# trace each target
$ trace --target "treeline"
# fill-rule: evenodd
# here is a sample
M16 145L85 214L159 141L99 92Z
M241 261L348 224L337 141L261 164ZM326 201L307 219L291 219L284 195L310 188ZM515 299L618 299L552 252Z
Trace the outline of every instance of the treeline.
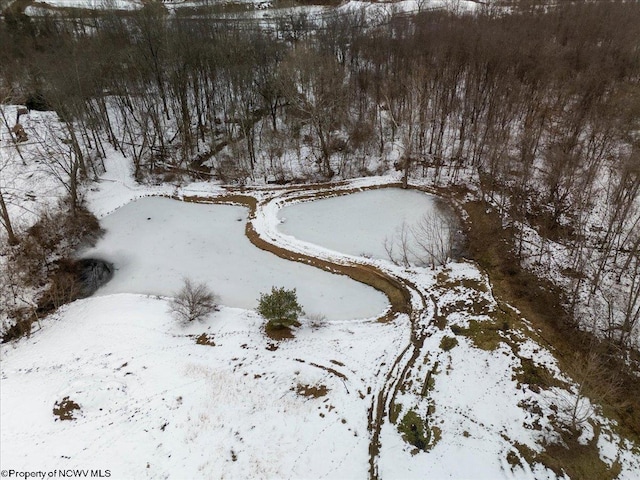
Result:
M570 3L508 14L484 8L471 15L456 15L443 11L393 16L374 22L360 11L312 20L304 15L280 17L261 29L248 21L223 22L203 16L195 18L170 16L155 3L131 14L76 18L50 17L35 19L9 13L0 25L1 88L6 100L56 110L69 129L69 171L78 178L88 174L109 145L130 157L137 179L160 174L165 179L186 172L230 182L254 178L286 181L302 175L313 180L371 174L393 162L406 182L414 175L428 175L433 182L477 182L483 197L498 207L519 233L517 254L528 255L529 225L536 231L541 262L549 252L548 239L563 245L576 316L606 316L604 335L617 345L634 344L640 319L640 233L638 203L640 188L640 5L636 2Z

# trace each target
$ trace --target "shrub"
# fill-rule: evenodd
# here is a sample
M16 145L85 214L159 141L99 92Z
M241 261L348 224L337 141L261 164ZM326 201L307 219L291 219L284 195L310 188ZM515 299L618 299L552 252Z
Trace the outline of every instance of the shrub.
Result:
M38 310L44 313L53 311L65 304L69 303L77 299L81 296L81 285L76 272L61 269L57 271L50 277L50 281L48 287L38 301Z
M76 263L71 257L80 245L93 245L102 232L98 221L88 210L78 206L73 213L62 209L42 213L38 221L24 232L18 245L2 251L0 255L6 257L6 265L0 281L0 319L6 314L9 320L0 322L0 333L3 343L29 334L31 323L39 316L51 312L63 304L74 300L82 294ZM29 315L22 315L20 305L31 305L37 303L37 309L29 309ZM36 293L40 293L39 297L35 298Z
M81 410L81 406L67 396L60 401L56 401L53 408L53 414L60 420L76 420L76 410L79 411Z
M190 279L185 279L182 289L176 294L174 299L170 303L169 308L171 313L178 319L185 322L191 322L197 320L201 320L215 310L217 306L217 296L209 289L205 283L194 285Z
M49 212L44 212L36 223L27 230L26 234L19 245L10 252L9 262L19 275L25 285L37 287L42 286L51 281L50 276L56 272L57 268L56 260L72 256L75 250L82 245L92 246L102 233L98 220L89 211L79 206L74 214L65 211Z
M274 329L284 329L298 324L298 316L304 313L297 300L296 290L287 290L283 287L277 288L273 286L270 294L261 294L257 311L261 315L267 320L267 328Z
M440 348L444 351L448 351L458 345L458 343L457 339L453 337L452 337L447 336L443 337L440 343Z
M399 432L402 434L402 438L408 443L421 450L426 450L430 439L430 432L425 424L425 422L414 410L409 410L402 419L398 427Z
M15 322L11 324L8 320L2 327L2 343L4 343L29 335L31 331L32 323L37 319L25 308L20 308L8 312L10 317Z

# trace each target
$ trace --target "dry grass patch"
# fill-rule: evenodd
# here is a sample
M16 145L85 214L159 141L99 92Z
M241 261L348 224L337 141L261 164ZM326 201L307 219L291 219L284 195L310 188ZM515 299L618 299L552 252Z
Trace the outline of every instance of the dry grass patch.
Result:
M522 385L528 385L530 390L539 393L541 389L548 389L552 387L557 387L566 389L568 385L555 377L548 369L541 365L537 365L533 360L526 358L520 358L521 365L515 372L512 378L518 383L518 389Z
M286 340L294 338L294 333L291 329L287 327L283 328L272 328L267 324L265 324L264 330L267 337L275 341L279 341ZM274 349L272 343L266 348L270 350L277 350L277 345Z
M573 358L574 354L579 353L585 356L599 343L589 332L579 330L563 306L563 294L555 286L520 267L517 259L514 255L514 236L511 230L502 228L502 224L499 214L494 211L487 213L487 205L480 201L465 203L465 209L469 216L467 235L469 242L469 253L489 275L494 293L515 307L531 322L543 344L551 345L562 368L572 374L566 359ZM611 377L620 377L620 389L612 402L601 402L602 407L607 416L617 421L616 430L622 435L636 442L640 442L640 395L638 395L638 378L623 362L616 358L615 352L608 352L604 345L602 357ZM595 392L585 391L587 396L592 397Z
M76 412L80 410L81 406L67 396L61 400L55 402L53 409L53 414L60 420L72 420L76 419Z
M452 349L459 344L455 337L444 336L441 341L440 344L440 348L444 351L448 351Z
M309 386L311 385L298 384L295 390L297 394L305 397L318 398L325 396L329 390L325 385Z
M618 477L621 471L620 462L614 461L610 467L601 459L597 445L600 431L596 429L594 438L585 445L581 444L575 439L568 438L564 440L564 445L558 444L546 445L544 451L537 453L526 446L516 442L514 446L526 462L532 466L537 463L541 464L552 470L558 476L566 475L573 480L612 480ZM509 462L513 467L517 465L511 462L519 459L513 454Z
M392 402L389 414L389 419L394 426L397 422L400 414L402 410L402 404L398 403Z
M196 339L196 344L201 345L215 346L216 345L214 341L213 335L205 333L200 334Z
M436 278L438 285L444 288L448 289L456 287L461 287L465 289L474 290L481 292L489 292L488 288L485 282L479 280L467 278L453 279L450 278L448 271L444 270L446 271L439 272Z
M483 350L490 351L497 349L500 344L501 343L506 341L502 334L502 329L492 321L485 321L469 320L469 327L465 328L457 325L451 325L451 330L454 334L464 336L472 340L475 346Z

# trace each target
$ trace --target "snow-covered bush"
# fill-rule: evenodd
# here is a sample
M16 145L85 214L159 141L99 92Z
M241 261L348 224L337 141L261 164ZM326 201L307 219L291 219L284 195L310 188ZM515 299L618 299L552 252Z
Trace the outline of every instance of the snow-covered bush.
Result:
M191 322L202 319L214 311L217 306L217 297L208 287L205 283L194 285L190 279L185 279L181 290L177 292L174 299L170 301L169 308L170 312L179 320L186 322Z

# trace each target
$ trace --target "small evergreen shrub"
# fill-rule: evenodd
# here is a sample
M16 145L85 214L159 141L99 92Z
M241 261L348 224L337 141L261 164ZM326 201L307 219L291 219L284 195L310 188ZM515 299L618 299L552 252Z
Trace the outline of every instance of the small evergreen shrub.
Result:
M298 324L298 316L304 313L302 308L298 303L296 289L287 290L283 287L277 288L273 286L270 294L261 294L257 311L262 316L267 320L267 329L284 329Z

